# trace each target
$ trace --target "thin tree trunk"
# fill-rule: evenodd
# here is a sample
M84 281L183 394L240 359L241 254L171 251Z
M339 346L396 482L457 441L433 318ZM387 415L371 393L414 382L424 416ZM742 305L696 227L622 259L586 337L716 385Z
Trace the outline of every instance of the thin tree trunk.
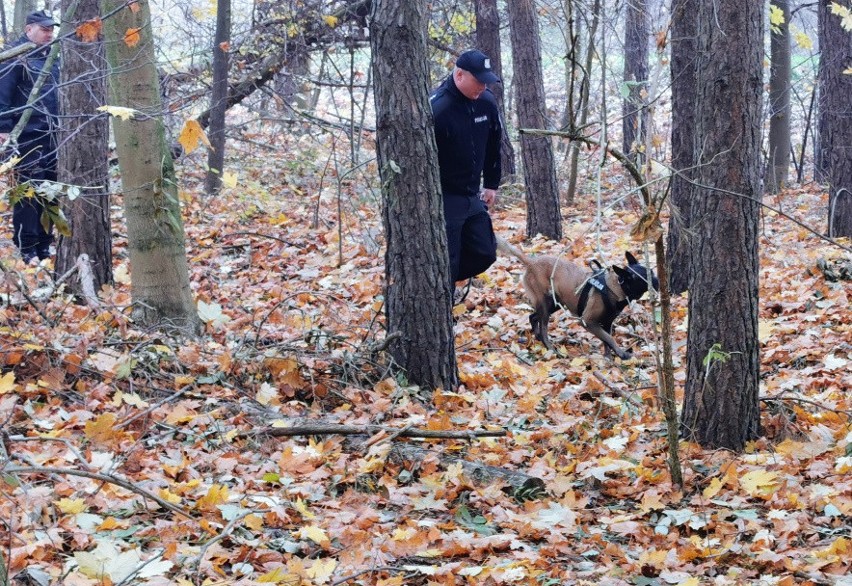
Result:
M698 184L694 189L692 212L694 238L690 271L689 319L685 394L681 420L684 437L705 447L739 450L759 435L758 236L760 209L760 160L763 78L763 3L755 1L721 0L698 4L695 148Z
M123 0L102 0L102 10L104 14L116 11L113 17L104 20L105 41L108 47L107 58L111 69L110 86L113 103L118 106L133 108L140 113L129 119L113 118L113 126L121 176L128 233L128 246L131 270L131 291L134 304L134 318L144 324L170 325L191 331L198 327L198 319L189 280L183 227L172 158L166 143L148 0L135 0L132 10Z
M828 222L828 234L833 237L852 237L852 148L852 75L843 72L852 64L852 34L842 28L840 15L832 14L830 7L835 0L819 0L819 11L821 20L820 39L821 56L819 70L819 78L820 158L823 164L829 191ZM851 0L840 0L837 4L852 9Z
M516 174L515 155L513 146L509 137L504 102L504 86L501 50L499 14L497 0L474 0L476 19L476 42L478 49L490 57L493 71L502 79L500 83L491 84L490 88L496 99L500 115L503 120L503 136L501 144L501 167L505 178L510 178Z
M207 195L214 195L220 191L222 184L222 175L224 167L226 139L225 116L227 108L227 103L231 18L231 0L217 0L217 10L216 29L214 37L213 58L213 78L208 135L211 145L208 154L208 169L206 177L205 188Z
M60 130L58 178L60 182L81 187L81 195L75 199L63 201L63 209L72 233L70 237L61 236L57 245L56 275L64 275L76 266L81 255L86 254L91 261L92 284L95 291L112 282L112 252L108 160L108 117L96 109L106 103L106 76L107 68L102 37L92 41L84 41L72 35L62 42L61 84L65 89L60 94L61 126ZM78 24L99 17L99 0L63 0L63 31L75 28ZM73 294L78 298L85 298L87 294L80 274L76 273L68 283ZM74 14L69 14L69 8L77 5Z
M540 37L534 0L510 0L508 4L512 47L514 58L514 77L517 90L517 107L519 126L523 129L546 129L545 100L541 59ZM521 148L527 197L527 236L532 237L538 234L557 240L562 238L562 222L551 137L521 134Z
M773 0L773 4L781 11L785 21L774 30L770 30L770 39L771 59L769 85L769 113L770 119L768 153L764 184L765 192L773 194L778 193L786 186L791 156L791 108L790 99L791 65L790 18L789 0Z
M425 0L376 0L373 4L371 38L377 130L378 164L384 196L383 219L387 244L385 259L387 279L386 294L387 329L390 334L401 334L388 347L396 364L405 369L409 381L430 392L436 388L451 390L458 386L451 307L450 272L434 128L428 96L428 70L426 56L427 9Z
M643 158L640 154L644 149L648 121L647 100L649 65L649 19L645 0L627 0L625 11L625 37L625 61L623 75L626 96L622 107L623 151L641 166Z

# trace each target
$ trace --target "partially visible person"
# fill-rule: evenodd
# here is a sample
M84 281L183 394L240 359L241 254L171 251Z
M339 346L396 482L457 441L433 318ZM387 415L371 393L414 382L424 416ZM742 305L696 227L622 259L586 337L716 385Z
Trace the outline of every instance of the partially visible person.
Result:
M475 276L483 272L496 261L496 241L488 208L495 203L501 175L500 151L502 127L496 100L486 84L500 81L491 68L490 58L478 50L470 50L461 54L456 61L453 71L432 94L430 98L433 114L438 153L451 276L451 287L455 292L455 283Z
M26 15L24 35L8 48L28 42L36 43L37 48L18 57L10 62L0 63L0 144L4 143L26 109L26 105L34 85L45 66L57 23L43 11L36 11ZM59 62L57 58L53 64L32 107L32 114L17 139L17 152L21 159L14 169L14 179L19 184L26 182L57 181L57 142L59 103L56 89L59 81ZM35 258L44 259L49 257L52 240L52 225L46 231L41 222L43 206L36 198L26 198L13 206L13 238L25 262L29 262Z

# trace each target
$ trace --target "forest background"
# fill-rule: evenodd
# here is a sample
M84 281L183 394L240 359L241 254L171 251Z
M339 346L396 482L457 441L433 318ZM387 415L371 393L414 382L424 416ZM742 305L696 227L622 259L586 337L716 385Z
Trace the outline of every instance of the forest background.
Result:
M73 225L107 223L89 268L69 242L60 242L56 262L25 267L4 237L0 402L3 444L0 518L3 528L0 583L75 584L845 584L852 557L849 528L852 457L848 239L826 237L829 200L825 177L815 179L819 18L813 5L791 3L780 22L777 4L763 4L766 95L773 28L788 30L791 51L790 161L784 181L766 192L759 228L760 435L735 452L681 440L682 481L673 483L660 371L662 313L654 300L632 305L616 324L616 337L635 351L631 360L614 360L567 314L552 321L553 351L532 341L517 262L501 257L452 311L459 387L448 389L414 385L386 351L383 183L375 152L376 124L367 2L232 3L229 36L220 38L223 3L151 3L150 30L156 89L148 106L162 100L163 140L140 141L172 152L187 288L177 296L199 324L199 335L187 335L139 308L140 277L129 265L134 243L122 125L129 114L119 91L92 104L85 116L114 126L104 137L103 166L109 185L96 215L66 182L55 199ZM520 109L507 5L499 6L504 108L516 161L493 212L496 231L529 251L620 265L627 249L654 261L655 249L634 234L647 209L628 170L599 145L623 142L623 104L639 85L624 80L626 3L547 2L534 3L543 84L543 128L556 131L594 126L598 145L549 137L560 209L559 239L529 234L529 181L521 163ZM643 10L648 18L645 140L639 143L648 179L661 194L671 180L670 6L650 1ZM476 4L431 2L428 15L428 70L432 87L448 74L456 54L476 44ZM685 399L688 295L672 298L673 375L678 405ZM211 131L216 47L229 55L228 95L246 94L223 113L223 143ZM131 25L111 33L105 16L93 37L136 50ZM762 161L768 166L771 110L764 99ZM6 24L40 4L5 3ZM148 285L154 303L164 289L155 260ZM730 358L722 350L705 358L708 370ZM224 160L212 174L209 141ZM73 3L45 7L58 16Z

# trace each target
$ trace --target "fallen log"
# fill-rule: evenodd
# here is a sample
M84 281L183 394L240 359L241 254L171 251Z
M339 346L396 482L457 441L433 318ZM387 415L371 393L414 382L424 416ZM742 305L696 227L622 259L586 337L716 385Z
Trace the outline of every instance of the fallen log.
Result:
M392 427L376 425L351 425L320 423L313 423L283 427L269 427L240 432L235 437L254 437L258 436L285 437L309 435L372 435L382 432L387 433L394 437L402 437L432 439L458 439L462 440L491 437L505 437L507 434L505 430L436 430L418 429L409 427L398 429Z

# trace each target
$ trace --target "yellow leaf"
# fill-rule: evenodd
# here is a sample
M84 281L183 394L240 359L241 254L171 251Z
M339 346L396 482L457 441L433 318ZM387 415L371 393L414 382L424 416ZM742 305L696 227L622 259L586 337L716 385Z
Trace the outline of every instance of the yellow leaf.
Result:
M697 577L696 579L695 577L691 577L678 583L678 586L700 586L700 582Z
M705 488L702 494L706 499L710 499L717 495L720 491L723 486L722 480L718 478L712 478L710 485Z
M771 27L773 32L780 34L781 31L780 26L786 22L783 11L777 6L773 4L770 4L770 14L769 18Z
M164 500L170 503L175 504L179 504L181 501L181 497L166 488L161 488L158 492L158 496Z
M769 321L765 320L759 320L758 337L760 343L764 343L769 341L774 330L774 322Z
M293 507L301 514L304 519L313 519L317 516L312 513L302 499L298 499L293 503Z
M258 531L262 529L263 525L263 519L258 515L252 514L245 517L244 524L250 529L254 531Z
M328 582L337 566L337 562L332 557L324 560L320 559L316 560L312 566L306 569L306 575L317 583L322 584Z
M209 489L206 495L198 500L196 504L196 508L203 511L211 511L215 510L217 505L223 504L227 502L229 496L227 487L222 485L214 484Z
M236 173L225 171L222 175L222 182L224 186L231 188L236 188L238 179Z
M96 108L96 110L108 113L110 115L125 121L134 118L138 111L134 109L125 107L104 105Z
M839 4L836 2L832 2L830 8L832 14L837 15L841 17L841 26L844 30L852 32L852 11L848 8Z
M9 371L0 378L0 395L9 393L15 390L17 386L15 383L15 375L13 371Z
M331 15L327 15L323 17L323 19L328 26L334 28L337 24L339 19L335 16Z
M324 530L314 525L304 527L298 532L302 538L306 538L323 547L326 547L330 545L330 541Z
M121 432L114 429L116 422L116 416L112 413L104 413L94 420L86 422L84 429L84 433L88 439L95 443L108 443L114 439Z
M813 47L813 43L811 39L808 35L803 32L795 32L794 37L795 41L798 46L799 47L806 50L811 50Z
M87 508L83 499L73 499L63 498L55 503L58 509L65 514L75 514L84 512Z
M844 69L842 73L846 75L852 75L852 67L846 67L848 68Z
M769 496L779 487L777 482L778 476L776 473L763 470L756 470L745 474L740 479L740 485L750 496Z
M193 151L203 142L209 148L211 145L198 120L191 119L186 121L180 134L178 140L187 154Z
M140 42L141 38L140 32L141 28L130 28L125 32L124 39L125 44L129 47L134 47Z
M273 583L278 584L282 583L291 584L301 584L301 578L297 575L290 573L283 567L278 567L257 578L257 582L266 583Z

